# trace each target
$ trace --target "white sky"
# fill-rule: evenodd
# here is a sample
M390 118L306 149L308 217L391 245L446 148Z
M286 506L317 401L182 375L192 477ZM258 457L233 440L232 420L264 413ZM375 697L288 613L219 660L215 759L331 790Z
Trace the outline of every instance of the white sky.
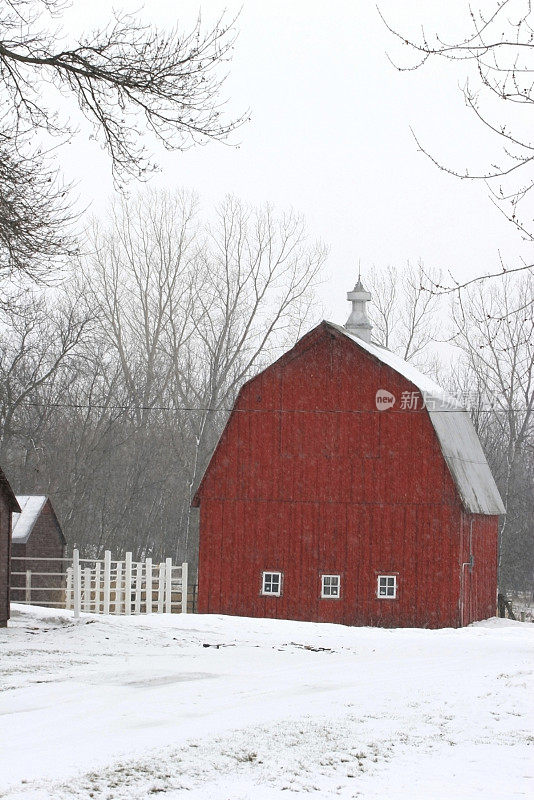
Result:
M360 258L364 275L374 265L399 264L420 259L427 265L450 269L459 280L498 268L498 251L509 264L521 253L521 244L511 227L490 204L483 184L460 181L439 171L418 151L409 131L411 125L434 152L458 167L470 166L481 154L492 153L491 141L466 109L457 85L462 76L456 69L443 66L400 74L389 64L384 51L399 54L399 48L379 18L373 0L243 0L237 46L226 86L229 113L238 114L250 107L253 119L236 134L241 143L238 149L215 143L183 153L158 154L162 172L152 183L197 190L205 202L217 201L229 192L255 204L269 201L281 209L291 207L305 215L311 235L325 241L330 248L325 285L319 290L326 318L343 323L350 310L344 296L354 282ZM96 214L102 213L112 191L109 163L96 145L81 137L62 156L66 173L80 181L79 193ZM423 15L433 30L451 27L468 6L464 0L438 0L431 4L422 0L383 0L381 7L398 26L414 31ZM142 15L159 25L190 25L200 4L173 0L150 0ZM98 26L109 17L111 5L107 0L76 0L65 22L68 29ZM215 20L223 5L215 0L205 0L201 8L207 23ZM140 6L137 0L118 0L113 7L134 10ZM242 4L228 0L230 13Z

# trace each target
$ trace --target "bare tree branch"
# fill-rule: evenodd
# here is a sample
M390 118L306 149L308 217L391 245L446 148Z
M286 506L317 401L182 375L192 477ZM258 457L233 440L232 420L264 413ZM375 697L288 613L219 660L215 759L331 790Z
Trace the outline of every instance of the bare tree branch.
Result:
M212 27L204 28L200 16L189 32L159 30L128 14L117 14L106 28L87 34L72 46L59 46L64 37L53 26L68 5L64 0L11 0L0 7L0 277L20 272L33 278L43 277L50 265L70 259L73 249L68 226L75 216L70 210L69 187L62 185L55 162L57 148L75 135L72 125L59 114L59 106L43 88L51 84L75 99L79 110L93 126L94 136L109 153L114 181L120 189L130 177L145 179L157 168L150 151L159 143L169 150L182 150L212 140L223 141L245 121L246 115L230 118L225 117L222 91L226 76L224 69L232 54L236 37L235 19L222 14ZM37 142L44 141L40 151Z
M416 55L416 62L405 64L389 59L399 71L418 69L432 61L443 60L457 66L471 68L462 88L464 101L475 117L500 146L500 154L486 169L460 168L449 165L428 149L412 131L418 149L441 170L462 180L482 180L487 184L493 203L527 241L532 242L534 238L530 212L520 219L519 208L534 186L532 167L534 159L534 139L531 134L531 126L526 115L514 116L511 104L520 105L531 111L534 103L534 18L530 0L495 0L490 11L469 6L467 34L448 42L438 33L431 34L423 27L416 38L396 29L378 8L378 13L388 30L407 51ZM450 293L476 282L479 278L462 283L451 277L449 285L431 286L436 293ZM493 278L508 272L532 271L532 266L528 261L508 269L484 275L479 279Z

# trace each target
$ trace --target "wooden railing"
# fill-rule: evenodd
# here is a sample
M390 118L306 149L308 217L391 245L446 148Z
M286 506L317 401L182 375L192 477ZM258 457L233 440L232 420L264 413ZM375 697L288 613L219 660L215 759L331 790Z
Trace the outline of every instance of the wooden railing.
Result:
M80 558L79 551L74 549L72 559L60 558L12 557L13 567L20 561L25 570L12 570L11 600L15 602L71 609L77 618L81 611L108 614L140 614L180 612L188 613L188 564L173 565L170 558L155 564L150 557L141 562L133 562L131 553L127 553L124 560L111 559L111 551L106 551L103 559ZM55 566L45 571L43 562Z

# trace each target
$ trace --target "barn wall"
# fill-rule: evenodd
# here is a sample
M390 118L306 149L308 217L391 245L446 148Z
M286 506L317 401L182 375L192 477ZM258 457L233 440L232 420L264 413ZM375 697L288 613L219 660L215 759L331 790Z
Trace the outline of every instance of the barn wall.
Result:
M402 505L390 510L379 505L342 505L334 503L265 503L261 511L255 502L210 500L202 504L202 536L210 537L211 547L202 550L202 568L199 574L199 612L336 622L353 625L440 627L458 624L458 552L456 538L450 534L451 520L446 509L436 510L430 523L427 514ZM263 570L284 572L284 585L282 598L261 596L261 574ZM394 600L376 599L376 586L378 573L398 575L398 597ZM320 599L320 577L322 573L341 574L341 599ZM398 536L405 516L410 517L408 535ZM433 528L448 532L438 540L432 532ZM291 535L297 529L301 536Z
M426 410L399 410L401 396L415 389L407 380L332 330L320 327L302 340L295 349L244 387L200 489L199 611L362 624L439 627L459 624L461 510L457 493ZM284 592L280 599L260 595L262 570L284 572ZM376 599L376 575L398 573L398 599ZM320 573L341 574L341 599L320 599ZM375 396L378 389L385 389L397 396L396 410L376 411Z
M496 615L497 591L498 537L498 518L479 515L471 515L464 513L462 517L461 556L460 618L464 625Z
M43 558L52 560L39 562L25 561L12 561L12 572L24 572L28 569L33 572L41 572L50 573L63 571L65 565L52 559L64 557L65 549L63 538L55 515L49 500L47 500L30 534L27 543L12 542L12 557ZM43 601L61 602L62 598L63 578L56 576L42 576L32 575L32 603L39 604ZM25 577L13 575L11 583L12 587L11 597L14 602L25 600ZM58 593L39 591L39 587L58 587Z
M11 554L11 507L8 503L1 489L0 490L0 627L5 627L10 616L9 609L10 560Z

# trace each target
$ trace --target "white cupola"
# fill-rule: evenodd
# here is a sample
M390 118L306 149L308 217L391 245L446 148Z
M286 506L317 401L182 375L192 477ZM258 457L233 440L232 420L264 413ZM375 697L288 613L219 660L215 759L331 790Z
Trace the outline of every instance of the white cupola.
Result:
M367 342L371 342L371 332L373 327L368 318L367 313L367 304L371 299L371 294L364 289L359 275L358 280L353 290L347 293L347 300L352 302L352 311L344 327L352 334L357 336Z

